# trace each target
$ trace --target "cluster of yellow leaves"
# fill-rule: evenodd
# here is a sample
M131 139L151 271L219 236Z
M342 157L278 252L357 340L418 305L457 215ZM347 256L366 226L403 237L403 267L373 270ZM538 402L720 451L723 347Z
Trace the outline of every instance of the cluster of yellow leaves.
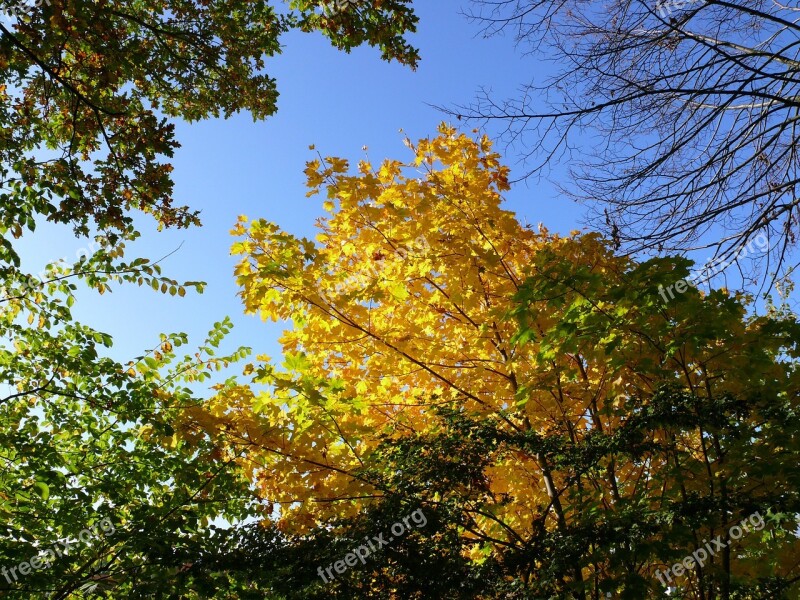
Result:
M508 189L508 172L486 138L476 140L442 125L437 137L407 144L414 155L409 162L385 161L377 169L363 161L351 175L347 160L328 158L311 161L306 171L311 195L322 192L329 216L319 221L317 240L299 239L268 222L241 217L233 232L239 239L231 251L242 258L235 271L246 310L265 319L294 322L281 339L286 359L282 371L267 362L253 369L261 391L224 393L214 399L237 448L247 448L245 461L263 497L281 506L277 516L283 526L299 530L355 513L377 492L357 475L383 436L409 436L435 428L434 405L456 403L474 415L499 415L513 428L580 438L591 430L610 431L619 425L604 408L653 387L653 381L639 364L686 376L691 386L709 379L685 366L709 363L708 356L734 370L748 366L707 347L703 356L686 356L667 365L665 355L678 355L632 334L613 352L627 360L610 361L610 351L594 344L545 353L538 343L513 344L518 325L508 317L516 293L546 250L614 281L631 263L615 255L598 235L558 236L522 225L512 212L503 209L501 193ZM498 458L486 475L490 495L512 497L510 504L498 505L493 519L475 518L488 537L503 538L513 529L524 539L534 534L535 519L552 510L551 525L556 528L569 501L569 482L560 481L542 457L508 452ZM600 471L614 482L600 495L610 504L633 490L655 465L625 465ZM558 324L564 313L533 310L534 330L544 332ZM207 417L194 416L199 424L208 426ZM599 311L618 310L609 305L595 307Z
M303 361L296 376L330 383L316 399L295 390L289 395L273 391L261 393L257 411L269 410L284 423L283 439L270 442L282 450L263 445L265 468L259 485L265 495L284 506L283 517L296 523L299 514L311 514L317 522L356 511L360 502L331 502L338 498L358 498L374 492L351 474L375 446L379 434L406 435L432 427L432 405L456 401L475 413L497 414L515 408L518 382L536 377L536 365L510 343L516 325L507 319L512 297L527 274L532 257L544 246L554 247L570 241L522 226L511 211L501 209L501 192L508 190L508 172L486 138L475 140L443 125L438 137L413 144L405 140L415 155L409 163L387 160L377 168L363 161L352 176L346 160L331 158L309 162L306 172L311 195L324 191L331 216L320 221L317 240L298 239L268 222L241 219L232 233L242 238L232 249L243 258L235 270L246 310L271 320L293 320L296 325L281 338L286 355ZM498 463L494 486L518 499L514 520L530 521L546 493L541 477L526 457ZM556 407L544 390L514 420L544 427ZM601 242L589 238L580 246L589 261L610 260Z

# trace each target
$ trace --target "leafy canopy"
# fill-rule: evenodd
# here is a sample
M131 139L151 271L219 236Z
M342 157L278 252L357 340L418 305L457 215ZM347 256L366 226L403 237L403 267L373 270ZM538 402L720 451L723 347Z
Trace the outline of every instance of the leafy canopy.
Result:
M203 290L202 282L179 282L163 274L158 260L125 258L125 244L139 237L132 223L136 210L151 214L161 227L184 227L199 223L197 211L174 203L170 159L179 145L174 132L175 119L191 121L249 111L256 120L272 115L276 110L277 84L267 72L268 59L280 52L280 37L293 29L322 33L343 51L365 43L379 48L384 58L415 66L419 55L403 38L415 28L416 18L405 0L366 2L334 14L330 1L278 3L232 0L99 2L50 0L22 5L10 22L0 24L0 379L0 523L0 566L20 565L60 540L75 539L105 519L115 530L89 545L76 544L69 555L32 574L11 573L0 576L0 593L13 597L81 598L92 591L119 598L152 597L165 593L205 598L219 590L265 597L248 581L239 584L231 574L214 566L232 536L220 534L214 524L262 514L232 456L208 435L175 431L180 414L198 404L197 385L210 380L210 374L247 355L247 348L216 354L230 321L217 322L201 348L181 356L176 348L187 343L185 334L162 334L147 353L128 361L111 359L112 337L74 319L73 310L80 284L103 295L119 284L137 284L182 297L188 289ZM37 278L24 271L14 242L44 220L71 226L78 236L97 236L95 248L72 264L52 263Z
M675 580L688 597L706 597L712 591L785 589L794 574L797 486L791 465L797 458L797 323L785 316L747 317L747 298L716 291L705 296L692 289L666 306L658 289L688 275L688 261L660 258L640 264L616 255L597 234L561 236L523 226L501 203L509 174L486 138L474 139L442 125L438 137L407 143L413 155L409 161L387 160L375 167L363 160L352 173L346 159L321 157L308 163L309 196L322 192L328 216L320 220L317 240L297 238L265 220L239 219L233 252L242 258L235 271L246 311L293 324L281 337L285 360L280 367L265 357L247 368L254 385L229 387L206 405L185 412L185 426L213 432L245 468L262 497L273 505L276 524L286 532L321 534L398 497L451 515L449 528L473 566L495 564L499 595L511 580L534 594L571 594L578 598L614 591L636 599L661 588L655 575L755 511L770 518L769 532L731 541L725 554Z
M161 225L184 227L198 222L197 212L173 202L170 158L179 144L174 135L174 118L191 121L249 111L257 120L274 114L278 94L275 80L267 72L269 58L281 52L280 36L294 29L324 34L334 46L347 51L364 43L380 48L384 58L416 67L419 55L403 38L415 29L417 19L405 0L355 3L351 8L332 12L331 0L291 1L288 7L264 0L154 0L86 2L52 0L20 11L12 24L0 24L0 233L20 236L24 228L34 229L37 214L54 222L72 224L78 233L87 234L92 223L103 230L124 229L130 222L129 209L151 213ZM6 242L0 261L17 260L10 243Z

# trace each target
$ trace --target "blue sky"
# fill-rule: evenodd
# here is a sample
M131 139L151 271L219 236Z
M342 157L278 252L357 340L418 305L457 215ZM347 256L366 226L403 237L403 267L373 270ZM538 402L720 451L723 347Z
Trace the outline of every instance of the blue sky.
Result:
M246 113L230 119L178 125L178 138L182 145L173 162L177 202L202 210L202 229L158 232L147 218L137 220L142 237L128 253L156 259L182 245L181 249L162 264L166 274L178 280L202 280L208 283L205 294L171 298L143 288L123 286L110 295L83 294L75 307L76 318L115 337L114 358L127 359L156 344L160 332L186 331L197 344L213 322L228 314L236 325L228 345L250 345L256 352L279 356L278 336L283 326L244 316L232 272L235 261L228 253L232 239L229 232L239 214L271 220L294 234L312 236L314 220L323 214L319 198L306 198L303 169L314 154L307 147L313 143L323 155L336 155L356 160L363 158L362 146L367 145L370 160L408 157L399 128L413 139L434 134L445 115L428 105L468 104L482 85L502 96L513 95L519 83L544 76L545 63L518 55L511 38L481 38L478 26L459 14L467 0L440 0L415 3L421 26L413 39L423 58L416 73L399 65L382 62L377 49L360 48L348 55L331 48L322 36L296 33L284 37L284 53L267 63L268 72L277 79L280 93L278 114L264 122L255 123ZM559 196L548 182L519 183L508 195L508 207L530 223L542 222L552 230L566 232L579 227L581 208ZM31 272L38 272L42 264L66 255L70 261L86 242L73 238L68 230L49 227L24 240ZM513 155L506 162L514 168Z

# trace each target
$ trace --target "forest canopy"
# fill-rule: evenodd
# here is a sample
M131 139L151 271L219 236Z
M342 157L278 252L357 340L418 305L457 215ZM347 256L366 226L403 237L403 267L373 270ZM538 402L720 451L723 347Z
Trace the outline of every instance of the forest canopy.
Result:
M796 7L715 0L674 4L474 1L474 16L490 35L513 28L520 49L567 61L540 98L498 105L492 98L452 114L484 122L486 131L429 118L419 140L403 135L404 150L353 159L363 131L399 120L398 102L411 101L402 76L439 90L507 60L466 52L487 41L459 42L456 24L436 21L444 7L401 0L137 0L132 2L43 0L28 4L6 2L0 32L0 594L8 598L379 599L598 599L792 600L800 595L798 550L800 409L800 323L793 308L791 271L766 297L750 287L718 288L680 250L714 233L719 271L736 264L742 246L785 263L795 242L793 81ZM607 144L596 160L570 163L577 187L595 207L583 229L528 224L530 214L577 220L578 210L551 209L544 187L520 189L513 155L491 131L493 122L506 123L514 140L536 139L532 150L577 147L591 151L589 129ZM364 108L353 90L316 82L347 63L380 105ZM284 165L295 160L306 126L332 151L303 147L305 187L286 183ZM237 113L277 125L260 147ZM167 229L195 237L171 253L155 253ZM61 233L81 246L73 259L52 260ZM306 50L281 66L274 59L294 43ZM177 330L188 320L208 332L201 338ZM289 106L276 104L282 80L293 92ZM427 73L418 48L435 56ZM633 154L614 154L622 136ZM221 254L214 231L223 226ZM538 113L547 100L558 110Z

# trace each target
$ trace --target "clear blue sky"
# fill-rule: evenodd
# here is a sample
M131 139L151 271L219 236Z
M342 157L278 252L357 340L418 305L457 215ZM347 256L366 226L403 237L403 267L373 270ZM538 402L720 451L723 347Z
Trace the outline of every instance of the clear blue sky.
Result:
M114 357L127 360L156 343L160 332L186 331L197 344L213 322L228 314L236 324L228 345L251 345L255 352L279 356L277 338L282 327L244 316L232 272L235 261L228 253L232 239L229 232L239 214L265 218L298 235L314 235L313 221L322 214L319 198L306 199L303 169L313 154L307 147L313 143L321 153L359 159L365 144L374 163L386 157L407 158L400 127L413 139L433 135L444 115L428 105L451 105L470 102L480 86L488 86L501 96L513 95L519 83L544 75L542 62L519 57L510 38L482 39L477 25L459 14L468 0L430 0L415 3L421 22L413 41L421 50L422 62L417 72L381 61L378 50L363 47L348 55L331 48L322 36L294 33L284 38L284 53L268 63L268 73L277 78L280 94L278 114L257 124L246 113L231 119L178 125L178 138L182 145L173 162L177 202L202 210L203 227L192 230L157 232L148 219L138 220L143 236L129 254L157 259L183 244L181 250L163 263L165 274L180 280L202 280L208 283L205 294L171 298L140 287L124 286L110 295L83 294L75 307L76 318L115 337ZM559 197L549 183L520 184L507 195L508 207L530 223L542 222L552 230L566 232L579 227L581 208ZM31 271L38 272L42 264L66 255L70 261L85 243L70 236L70 231L49 227L24 240ZM513 155L506 162L514 167Z

